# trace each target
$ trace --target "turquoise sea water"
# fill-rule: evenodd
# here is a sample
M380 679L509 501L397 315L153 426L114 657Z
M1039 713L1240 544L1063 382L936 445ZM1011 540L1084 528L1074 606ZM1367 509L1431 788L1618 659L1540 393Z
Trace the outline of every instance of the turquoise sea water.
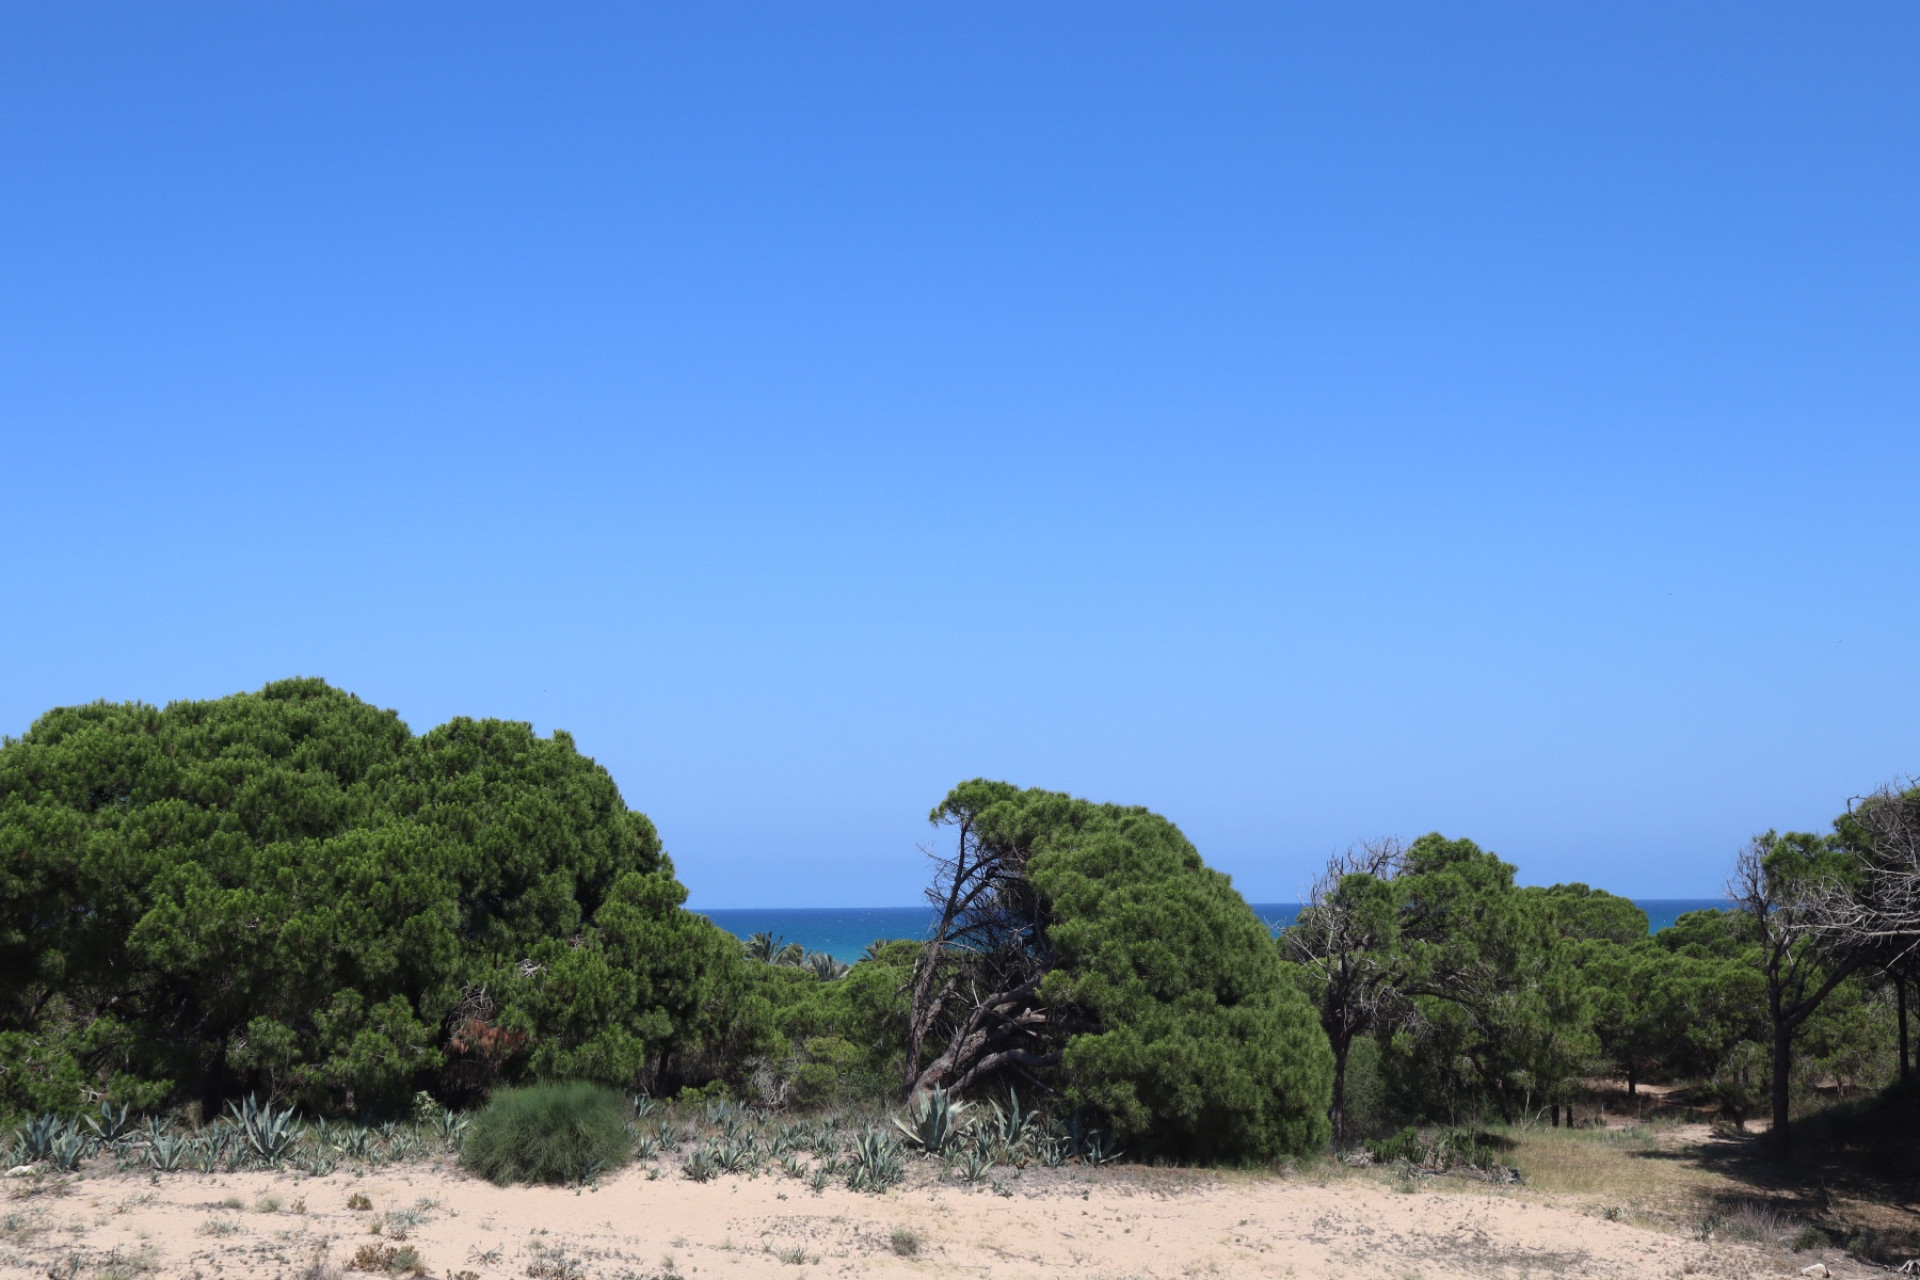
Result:
M698 912L743 939L757 932L770 932L783 942L799 943L804 949L823 952L848 963L857 960L865 947L876 939L923 938L932 925L933 913L924 906L892 908L803 908L713 909ZM1635 901L1649 916L1650 928L1654 933L1671 925L1683 912L1724 907L1721 899L1643 899ZM1290 923L1299 909L1299 903L1255 903L1252 909L1276 931Z

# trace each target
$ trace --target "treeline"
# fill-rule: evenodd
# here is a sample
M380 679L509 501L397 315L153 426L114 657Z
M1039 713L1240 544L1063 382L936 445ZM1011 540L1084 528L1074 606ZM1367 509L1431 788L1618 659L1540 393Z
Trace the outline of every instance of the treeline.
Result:
M1587 1078L1610 1074L1624 1079L1630 1094L1645 1081L1684 1082L1738 1124L1765 1108L1773 1146L1786 1149L1793 1112L1819 1086L1840 1094L1910 1076L1908 996L1920 974L1920 919L1907 910L1920 792L1886 790L1839 818L1830 834L1767 833L1754 839L1731 868L1728 910L1691 912L1650 939L1646 915L1630 901L1579 884L1518 888L1514 867L1469 841L1428 835L1404 847L1387 840L1333 858L1282 941L1301 989L1314 1004L1336 1060L1330 1115L1338 1140L1401 1123L1540 1113L1556 1126Z
M915 1102L951 1093L1021 1097L1131 1153L1194 1160L1266 1160L1384 1124L1556 1108L1592 1070L1709 1082L1736 1112L1775 1080L1780 1025L1800 1079L1884 1075L1885 975L1910 977L1889 887L1911 794L1878 796L1830 837L1766 837L1742 862L1763 898L1749 912L1696 914L1652 940L1633 904L1581 886L1517 889L1512 867L1469 843L1432 836L1339 859L1278 946L1244 901L1170 822L1145 810L979 780L958 786L930 815L952 838L928 889L939 918L931 939L877 943L851 967L759 939L742 943L693 913L655 829L563 732L542 740L522 723L459 719L417 737L395 716L312 679L212 701L61 708L0 747L0 1115L78 1112L106 1100L141 1110L257 1094L322 1117L398 1115L425 1093L456 1107L507 1083L576 1078L658 1096L707 1093L786 1107Z

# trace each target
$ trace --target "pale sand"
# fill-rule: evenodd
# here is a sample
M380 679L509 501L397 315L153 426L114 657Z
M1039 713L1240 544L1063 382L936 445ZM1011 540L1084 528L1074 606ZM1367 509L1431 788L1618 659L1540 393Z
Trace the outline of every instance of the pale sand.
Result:
M361 1247L391 1242L368 1231L374 1214L425 1206L423 1221L404 1230L431 1277L499 1277L830 1277L1186 1277L1372 1276L1440 1280L1447 1277L1793 1276L1817 1255L1770 1255L1740 1243L1707 1243L1598 1217L1530 1191L1436 1181L1410 1195L1371 1175L1317 1179L1133 1169L1035 1171L1008 1185L1012 1196L932 1182L927 1166L917 1166L913 1183L876 1197L835 1187L818 1194L776 1173L697 1184L669 1173L652 1180L633 1167L590 1191L493 1186L452 1169L417 1164L322 1178L270 1173L89 1176L61 1194L22 1195L27 1184L13 1181L1 1206L0 1275L149 1275L157 1277L299 1277L317 1256L341 1266ZM897 1227L919 1234L918 1255L899 1257L891 1239ZM347 1208L355 1192L372 1200L373 1213ZM280 1199L279 1211L257 1209L263 1195ZM234 1224L231 1234L212 1234L211 1223ZM149 1267L108 1271L116 1261Z

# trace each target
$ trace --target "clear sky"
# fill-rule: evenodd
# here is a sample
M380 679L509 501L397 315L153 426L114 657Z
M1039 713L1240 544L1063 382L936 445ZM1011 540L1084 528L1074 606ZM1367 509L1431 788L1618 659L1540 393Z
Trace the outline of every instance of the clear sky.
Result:
M1920 4L1460 4L78 5L0 7L0 730L16 734L54 704L213 696L317 674L426 728L461 713L567 728L659 825L697 906L890 905L917 899L927 810L957 781L980 774L1156 808L1256 900L1290 899L1326 854L1362 837L1442 830L1499 850L1533 883L1577 878L1643 897L1714 893L1739 842L1759 828L1824 826L1852 795L1920 767L1920 501Z

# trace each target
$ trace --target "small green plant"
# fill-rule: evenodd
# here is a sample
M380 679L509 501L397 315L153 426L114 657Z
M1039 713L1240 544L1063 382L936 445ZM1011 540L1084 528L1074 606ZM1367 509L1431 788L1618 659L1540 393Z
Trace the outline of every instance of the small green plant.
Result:
M370 1198L363 1193L356 1192L349 1196L345 1206L352 1211L369 1211L373 1208Z
M564 1082L502 1090L473 1118L462 1143L461 1163L499 1186L515 1182L571 1183L625 1164L629 1155L625 1099L612 1089L585 1082Z
M361 1247L346 1265L348 1270L394 1275L426 1276L426 1269L416 1249L410 1246L396 1246L389 1244L369 1244Z
M913 1257L918 1255L922 1246L922 1238L919 1233L911 1228L897 1225L892 1231L890 1238L890 1245L895 1254L902 1257Z
M99 1109L99 1117L89 1116L84 1120L98 1142L113 1143L132 1128L130 1108L123 1104L117 1107L109 1102L101 1102Z
M706 1182L718 1175L722 1170L720 1161L715 1150L710 1144L702 1143L697 1146L684 1163L683 1172L686 1177L697 1182Z
M211 1236L225 1236L237 1234L241 1229L238 1223L229 1220L209 1218L197 1229L199 1234Z
M298 1136L292 1107L276 1112L272 1106L259 1104L254 1095L249 1094L243 1103L229 1103L230 1116L240 1135L246 1152L271 1167L277 1166L290 1150Z
M906 1118L894 1117L893 1124L910 1143L926 1155L938 1156L962 1140L965 1129L963 1117L970 1104L953 1100L943 1088L936 1087L916 1101Z
M870 1130L856 1140L851 1153L851 1165L845 1178L850 1190L878 1193L905 1179L905 1167L898 1145L887 1135L877 1130Z
M967 1185L977 1185L986 1180L993 1166L993 1161L989 1152L982 1147L977 1147L967 1153L959 1167L962 1178Z
M90 1139L76 1132L69 1132L54 1142L48 1158L56 1169L63 1172L72 1172L91 1153L92 1145Z

